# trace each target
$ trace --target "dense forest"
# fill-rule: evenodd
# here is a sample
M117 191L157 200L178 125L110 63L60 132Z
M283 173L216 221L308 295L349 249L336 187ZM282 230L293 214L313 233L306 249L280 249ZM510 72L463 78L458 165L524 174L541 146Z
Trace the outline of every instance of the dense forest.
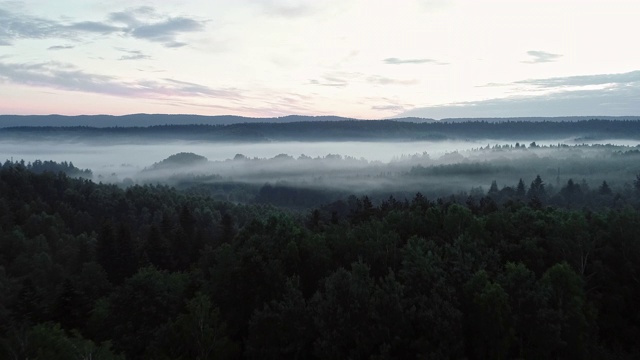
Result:
M572 178L552 192L542 176L500 187L493 182L486 191L477 189L468 194L430 198L418 193L406 198L373 199L367 196L348 196L309 210L293 211L275 207L266 200L242 204L216 200L201 191L180 191L164 185L131 185L100 184L67 172L74 169L70 163L40 171L34 165L7 161L0 170L0 359L279 359L398 358L471 359L538 358L631 359L639 358L640 314L635 310L640 294L640 175L629 176L627 189L613 191L606 181L586 187ZM415 171L450 171L446 167Z
M315 121L345 121L354 119L336 116L310 116L292 115L280 117L264 117L258 118L229 115L222 115L210 116L187 114L148 114L111 115L84 115L76 116L54 115L0 115L0 128L22 126L67 127L71 126L110 127L142 127L158 125L225 125L243 123L255 123L264 122L269 123ZM398 121L428 122L435 121L431 119L405 118ZM629 120L640 119L636 117L604 117L613 120Z
M394 140L414 141L420 140L473 139L503 139L516 140L572 138L585 139L640 139L639 120L615 120L593 119L576 121L541 121L537 122L523 121L495 122L486 121L462 122L420 122L385 120L372 120L366 121L350 120L318 121L239 123L220 125L163 125L131 127L108 127L70 126L66 127L34 126L9 127L0 129L0 139L33 138L56 138L63 137L88 141L120 141L169 139L219 141L329 141L364 140L371 141Z

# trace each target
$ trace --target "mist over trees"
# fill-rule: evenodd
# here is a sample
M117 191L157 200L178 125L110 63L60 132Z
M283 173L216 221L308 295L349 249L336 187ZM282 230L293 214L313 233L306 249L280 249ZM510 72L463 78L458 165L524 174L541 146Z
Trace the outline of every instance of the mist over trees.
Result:
M333 152L321 156L244 154L214 160L187 150L158 158L128 172L107 174L100 167L83 169L74 158L63 161L9 159L0 165L0 359L207 359L466 358L471 359L542 358L631 359L640 357L640 318L635 306L640 293L640 149L629 145L568 144L545 142L541 129L585 137L584 126L609 127L602 137L625 131L624 139L634 138L638 122L595 122L534 125L479 123L439 124L458 136L475 131L517 134L512 138L463 151L406 154L384 162ZM307 123L219 127L240 136L262 138L277 134L282 139L329 136L333 130L345 139L360 136L370 142L390 129L391 138L420 128L395 122L373 122L367 136L358 133L360 125L340 121L319 126L317 134L308 134ZM178 130L175 137L208 137L209 126L117 129L64 128L0 129L0 140L18 134L32 140L48 138L76 147L80 138L122 141L125 132L149 139L158 134L171 138L168 129ZM516 135L530 129L529 137Z
M611 192L622 205L629 198L633 187L632 180L635 174L640 172L640 153L636 147L608 145L555 145L543 146L532 143L528 145L516 143L483 147L471 150L432 156L426 153L403 156L388 162L372 161L334 154L314 158L303 155L297 157L281 154L271 158L250 158L241 154L222 161L207 161L204 157L189 153L176 154L145 169L121 184L138 184L155 183L168 184L181 189L210 195L217 199L246 202L257 201L295 208L308 208L344 198L351 194L370 197L378 202L392 195L398 198L411 198L417 191L434 198L452 195L461 198L489 195L502 202L511 198L516 190L520 193L539 194L543 178L546 185L545 197L551 204L567 206L566 199L570 199L571 206L595 208L602 205L602 194ZM606 190L597 190L604 181ZM563 190L570 181L568 191Z

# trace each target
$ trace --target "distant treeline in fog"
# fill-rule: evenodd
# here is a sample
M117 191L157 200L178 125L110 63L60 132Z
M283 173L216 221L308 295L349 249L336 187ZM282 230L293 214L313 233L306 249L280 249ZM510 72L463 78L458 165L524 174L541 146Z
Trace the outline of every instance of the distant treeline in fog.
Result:
M420 192L430 197L439 197L454 194L463 199L467 194L484 196L493 187L493 197L502 201L511 198L517 183L522 179L528 185L539 176L544 180L549 201L564 204L564 198L555 196L571 181L580 185L582 197L569 200L575 205L600 206L601 197L588 195L606 182L613 195L622 194L627 198L636 175L640 173L640 149L636 147L607 145L541 146L534 143L527 145L515 143L475 149L470 151L454 152L432 157L428 153L409 155L387 162L371 161L336 154L313 158L303 155L296 158L284 153L271 158L249 158L241 154L223 161L209 161L200 155L185 153L177 154L146 168L135 176L124 181L123 185L144 184L168 184L186 190L207 193L219 199L246 202L256 201L275 204L280 206L309 207L344 198L349 194L368 195L375 199L382 200L391 195L401 198Z
M157 162L128 177L124 177L117 174L93 176L94 181L116 184L126 188L134 185L155 184L169 185L190 193L210 196L216 199L241 203L262 203L297 209L309 208L347 199L348 195L369 196L375 203L385 200L390 196L400 199L409 198L419 192L431 198L454 196L459 202L476 201L488 196L499 204L514 200L531 202L533 193L541 204L581 208L620 207L630 203L640 172L640 147L606 145L542 146L533 144L499 145L461 152L454 152L432 157L427 153L404 156L388 162L372 161L334 154L321 157L278 155L272 158L250 158L241 154L222 161L210 161L205 157L191 153L179 153ZM31 163L17 162L4 165L21 165L32 171L64 172L70 176L92 178L91 170L79 170L71 164L38 161ZM538 186L544 189L531 192L530 188Z
M68 140L83 141L105 140L112 141L125 139L128 141L145 139L150 140L169 139L178 140L235 141L346 141L352 140L365 141L430 141L460 139L464 140L495 139L523 140L568 139L588 141L607 139L640 139L640 120L539 121L535 122L525 121L494 122L484 121L452 122L426 122L422 123L387 120L358 121L354 120L314 121L301 122L255 123L244 123L225 125L163 125L144 127L110 127L104 128L83 126L63 127L30 127L26 126L5 128L0 129L0 139L30 138L34 139L49 138L64 138Z

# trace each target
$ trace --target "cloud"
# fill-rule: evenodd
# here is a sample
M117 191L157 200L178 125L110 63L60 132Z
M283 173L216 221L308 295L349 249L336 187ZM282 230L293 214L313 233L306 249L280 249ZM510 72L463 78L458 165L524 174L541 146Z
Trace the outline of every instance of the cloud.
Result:
M308 0L300 0L296 1L286 0L258 0L253 2L259 5L265 14L288 18L295 18L307 16L314 14L318 10L317 6L319 2Z
M405 80L397 79L374 75L365 78L364 74L356 72L333 72L322 76L321 80L315 79L310 79L309 84L322 86L339 87L345 87L349 85L350 81L354 81L361 82L365 81L368 83L378 85L414 85L419 83L419 81L414 79Z
M636 82L604 89L567 91L535 96L524 96L493 99L481 101L457 103L435 106L416 108L399 114L398 117L406 117L411 116L431 118L474 117L507 117L572 116L626 116L640 114L640 108L640 83Z
M439 65L446 65L449 63L440 62L436 60L432 59L425 58L409 59L402 59L391 57L393 58L387 58L382 61L386 64L396 65L407 64L420 64L429 63Z
M541 88L549 88L569 86L587 86L611 84L628 84L638 82L640 82L640 70L630 72L614 74L605 74L587 75L564 77L560 77L541 79L533 79L518 81L513 84L522 84L535 86Z
M67 23L15 13L0 8L0 44L11 45L14 40L27 39L63 38L69 40L76 40L82 37L97 34L107 35L112 34L118 34L144 40L160 43L167 47L180 47L188 44L179 40L179 36L186 33L195 32L204 30L206 22L186 17L170 17L156 13L152 7L143 7L120 12L112 12L105 21L83 21Z
M550 53L542 51L538 51L532 50L533 51L528 51L527 54L532 57L532 59L527 61L523 61L523 63L535 64L540 63L554 62L561 57L563 55Z
M348 85L348 81L345 79L341 77L334 75L324 75L321 80L314 79L310 80L310 84L323 86L338 87L345 87Z
M139 50L128 50L121 48L116 48L116 50L118 50L127 54L120 57L119 60L138 60L151 59L151 56L144 54Z
M204 27L203 23L195 20L183 17L179 17L177 18L172 18L156 23L142 25L135 28L131 31L131 35L136 38L163 43L170 47L174 47L177 45L182 46L185 44L174 40L179 33L201 31Z
M142 17L153 17L155 14L155 9L149 6L143 6L141 7L135 8L127 10L128 11L114 12L110 13L108 19L113 22L120 23L124 24L131 28L138 26L143 23L137 18Z
M75 23L69 26L70 29L93 33L109 34L111 33L120 32L124 30L124 28L120 27L113 26L108 24L99 22L86 21L82 22Z
M367 78L367 82L369 82L373 84L384 85L414 85L419 83L419 81L414 79L409 80L405 80L393 79L382 76L376 76L371 76Z
M56 46L51 46L46 49L48 50L63 50L72 49L75 47L72 45L54 45Z
M164 79L169 88L180 89L180 93L181 92L188 94L195 94L203 96L212 96L233 97L237 97L238 94L234 91L224 90L215 90L203 85L187 82L177 80L168 78Z
M52 62L25 64L0 63L0 81L14 83L20 85L100 94L125 97L154 98L193 97L212 97L234 99L240 98L239 92L234 89L215 89L202 85L170 79L154 80L141 80L127 81L111 76L87 73L71 65L57 62Z
M148 55L140 54L134 54L132 55L125 55L121 56L118 60L122 61L125 60L143 60L152 58Z
M405 109L405 107L400 105L378 105L376 106L372 106L371 109L373 110L388 111L392 111L397 112L406 110Z
M41 39L54 37L63 38L71 38L75 34L71 31L57 22L46 19L20 14L13 13L0 8L0 43L7 45L11 45L15 40L24 39Z

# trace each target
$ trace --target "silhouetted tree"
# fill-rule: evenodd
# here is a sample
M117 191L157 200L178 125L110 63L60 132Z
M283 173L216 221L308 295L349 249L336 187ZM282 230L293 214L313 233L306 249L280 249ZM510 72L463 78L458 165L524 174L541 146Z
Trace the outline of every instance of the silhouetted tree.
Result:
M606 181L603 181L603 182L598 189L598 193L601 195L611 195L612 193L612 192L609 186Z

